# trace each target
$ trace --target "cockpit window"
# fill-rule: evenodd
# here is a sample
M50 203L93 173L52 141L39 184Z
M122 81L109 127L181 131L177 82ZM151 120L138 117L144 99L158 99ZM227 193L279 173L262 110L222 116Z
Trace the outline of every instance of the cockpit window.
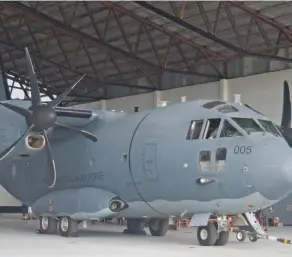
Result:
M251 118L232 118L239 126L245 130L248 134L254 132L261 132L263 131L259 125Z
M188 140L192 140L199 139L200 134L204 121L205 120L194 120L192 121L191 121L188 132L187 137L186 139Z
M221 137L233 137L242 136L242 135L235 127L230 124L228 120L224 120L223 126L222 129L220 136Z
M270 121L266 120L262 120L260 119L258 120L261 125L263 126L266 131L271 133L275 135L276 136L281 136L281 135L274 124Z
M216 106L220 105L225 104L224 102L220 101L213 101L206 103L202 106L207 109L211 109L215 107Z
M217 111L224 113L236 112L240 111L238 109L231 105L226 105L222 106L218 108L217 107Z

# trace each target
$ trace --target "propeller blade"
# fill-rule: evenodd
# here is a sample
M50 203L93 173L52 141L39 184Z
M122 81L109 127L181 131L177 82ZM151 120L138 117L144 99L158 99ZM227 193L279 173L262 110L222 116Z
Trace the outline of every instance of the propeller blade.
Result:
M46 152L47 154L48 166L50 166L50 170L54 171L53 172L53 182L51 186L48 187L50 188L54 187L54 186L56 182L56 171L55 162L53 157L51 148L48 138L47 131L45 130L43 130L43 132L46 142Z
M31 97L32 105L39 105L41 104L41 100L40 93L36 77L32 62L30 56L29 52L27 48L25 48L26 54L26 60L27 62L29 75L30 79L31 93Z
M54 124L59 127L66 128L64 129L69 129L76 132L81 134L94 142L97 142L98 140L96 136L91 133L84 130L75 128L70 126L65 125L55 122Z
M24 117L27 117L33 113L29 110L22 107L21 107L7 103L0 102L0 106L1 105L19 114Z
M283 99L283 103L282 116L281 125L284 129L285 130L289 128L291 128L291 104L290 97L289 86L287 82L288 81L284 81Z
M18 142L22 140L25 136L34 126L34 124L32 124L16 141L3 151L0 155L0 161L2 160L9 154L13 151L15 147L18 143Z
M75 87L86 75L85 73L83 76L67 89L62 93L55 99L48 103L48 105L52 107L53 109L61 103Z

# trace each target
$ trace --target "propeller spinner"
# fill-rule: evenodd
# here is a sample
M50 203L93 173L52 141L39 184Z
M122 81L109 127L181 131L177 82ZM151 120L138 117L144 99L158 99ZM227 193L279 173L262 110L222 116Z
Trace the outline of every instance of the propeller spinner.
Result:
M0 160L4 159L8 154L12 152L15 147L25 136L30 131L42 132L45 138L46 144L46 149L48 164L53 174L53 181L50 188L54 187L56 180L56 171L55 162L52 153L51 147L48 138L48 129L52 127L60 127L74 131L81 134L94 142L97 142L97 137L89 132L62 124L56 122L57 118L57 114L54 109L62 102L75 87L85 76L84 75L75 83L62 93L55 99L47 104L42 103L39 89L37 81L31 59L27 48L25 48L31 87L31 99L32 105L27 109L7 103L0 102L0 104L24 117L25 117L28 128L18 139L0 154Z

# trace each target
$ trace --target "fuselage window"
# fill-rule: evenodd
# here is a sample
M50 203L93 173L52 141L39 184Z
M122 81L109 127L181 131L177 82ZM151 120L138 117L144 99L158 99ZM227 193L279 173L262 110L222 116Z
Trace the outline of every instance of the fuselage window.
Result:
M216 106L220 105L225 104L224 102L220 101L213 101L206 103L202 106L207 109L211 109L215 107Z
M240 111L238 109L231 105L225 105L223 106L218 108L217 111L224 113L236 112Z
M233 137L242 136L242 134L233 126L232 126L228 120L224 120L224 122L220 136L221 137Z
M275 126L271 121L258 119L259 123L263 126L266 131L271 133L278 137L278 136L282 136L281 135L278 130Z
M212 167L211 158L211 152L209 151L201 151L200 154L199 158L200 166L201 170L204 172L206 172L211 171Z
M221 120L220 118L214 118L212 119L208 119L206 123L205 129L203 137L205 139L211 139L216 138L218 131Z
M235 122L249 134L255 132L261 132L263 131L259 125L251 118L232 118Z
M225 148L218 148L216 152L216 170L218 171L223 170L226 166L227 149Z
M199 139L201 130L204 122L203 120L199 120L195 121L196 120L192 121L191 121L188 132L187 137L186 139L188 140L192 140Z

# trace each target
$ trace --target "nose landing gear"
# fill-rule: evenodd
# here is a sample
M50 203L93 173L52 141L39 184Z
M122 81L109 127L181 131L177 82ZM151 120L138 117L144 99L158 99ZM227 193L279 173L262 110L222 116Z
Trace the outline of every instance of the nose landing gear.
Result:
M214 246L212 245L221 246L226 245L229 239L229 231L225 231L217 224L213 222L208 222L207 226L202 226L198 227L197 234L197 238L200 245L205 246Z

